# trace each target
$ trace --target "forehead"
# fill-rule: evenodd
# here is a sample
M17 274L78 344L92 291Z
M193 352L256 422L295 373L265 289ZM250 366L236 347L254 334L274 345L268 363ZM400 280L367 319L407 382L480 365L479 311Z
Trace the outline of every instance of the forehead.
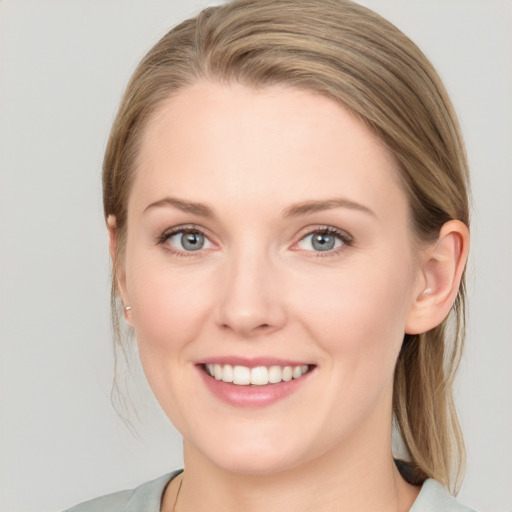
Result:
M215 196L228 201L264 199L275 190L277 202L323 199L327 196L344 195L355 201L370 201L376 206L387 196L405 203L405 197L399 184L399 176L395 160L376 135L351 113L333 100L317 93L283 86L272 86L257 89L238 84L199 82L178 92L163 103L148 123L144 132L138 159L135 183L136 195L155 200L162 194L180 195L207 203Z

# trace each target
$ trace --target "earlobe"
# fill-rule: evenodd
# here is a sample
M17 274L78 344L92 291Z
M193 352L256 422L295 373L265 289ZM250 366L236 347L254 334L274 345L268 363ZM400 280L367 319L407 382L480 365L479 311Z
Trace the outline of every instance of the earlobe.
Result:
M123 312L126 320L130 325L132 324L131 315L131 306L128 305L129 303L127 298L126 283L124 268L119 259L117 240L117 227L115 215L109 215L106 220L107 227L109 235L109 251L112 262L113 270L113 278L115 281L115 286L123 304Z
M444 224L440 231L438 239L423 251L423 255L421 269L420 290L416 290L414 298L406 321L405 332L409 334L418 334L426 332L440 324L447 316L457 295L467 259L469 244L469 231L466 225L460 221L453 220Z

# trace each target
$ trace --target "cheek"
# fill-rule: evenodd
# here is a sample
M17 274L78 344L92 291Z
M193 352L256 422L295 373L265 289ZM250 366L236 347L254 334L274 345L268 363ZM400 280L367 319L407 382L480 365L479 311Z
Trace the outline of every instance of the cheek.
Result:
M131 261L127 261L127 288L132 305L132 317L140 360L146 377L155 396L173 424L180 430L185 428L182 411L187 411L187 400L194 400L195 387L189 370L191 358L190 348L194 346L194 341L203 337L212 299L212 287L204 274L200 272L183 272L161 264L160 259L137 258L137 254L134 250Z
M158 258L142 260L134 251L132 260L127 261L127 290L131 301L133 322L142 359L146 353L159 357L170 351L178 350L198 337L205 324L211 301L211 281L205 271L185 272L171 268Z
M297 293L295 297L302 297L300 304L303 314L304 322L324 349L333 356L334 364L344 365L344 373L351 368L355 372L365 366L369 371L383 369L391 375L403 339L405 322L408 309L408 301L411 291L412 262L405 258L398 260L392 257L385 259L381 256L379 264L369 261L342 269L324 281L322 286L312 287L306 283L303 293Z

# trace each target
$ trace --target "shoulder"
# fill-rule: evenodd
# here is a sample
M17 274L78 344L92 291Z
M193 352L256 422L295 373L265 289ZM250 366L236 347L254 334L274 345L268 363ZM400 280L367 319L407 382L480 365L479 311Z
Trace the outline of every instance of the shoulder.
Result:
M458 503L456 499L449 493L445 487L438 482L432 479L428 479L423 484L420 492L410 511L411 512L475 512L475 511Z
M120 491L115 493L103 496L81 503L65 511L66 512L160 512L160 505L163 492L170 481L182 471L177 471L165 475L154 480L145 483L133 489Z

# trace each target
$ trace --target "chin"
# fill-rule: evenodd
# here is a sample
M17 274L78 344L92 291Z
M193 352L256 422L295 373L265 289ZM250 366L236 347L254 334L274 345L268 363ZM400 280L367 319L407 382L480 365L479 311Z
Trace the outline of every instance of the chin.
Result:
M191 449L201 454L201 458L205 458L211 463L225 471L233 473L251 475L271 475L285 472L302 464L314 458L314 454L305 452L307 443L304 443L306 436L298 437L287 431L287 435L278 435L275 431L273 436L263 431L258 432L255 428L252 432L244 432L245 435L236 434L219 436L216 440L210 439L207 445L203 444L205 437L201 437L201 445ZM219 441L220 438L227 441Z
M257 449L256 451L242 452L233 455L227 454L223 454L223 456L209 457L217 466L228 472L240 474L253 475L271 475L281 473L291 469L299 464L296 457L288 456L282 453L267 453Z

